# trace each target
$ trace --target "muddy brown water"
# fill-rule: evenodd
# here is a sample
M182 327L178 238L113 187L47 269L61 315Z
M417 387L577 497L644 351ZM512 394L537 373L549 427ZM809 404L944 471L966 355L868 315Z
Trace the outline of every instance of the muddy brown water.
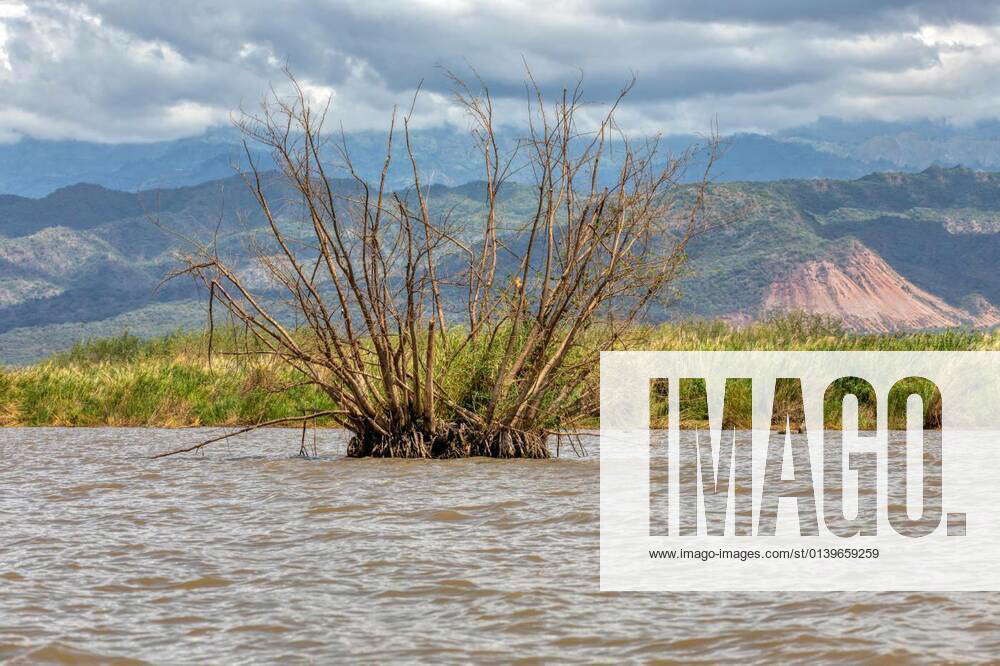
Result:
M148 461L147 454L196 441L211 431L131 429L0 429L0 660L60 663L350 662L643 662L657 660L720 662L987 662L1000 656L1000 595L987 593L685 594L615 594L598 592L598 468L596 439L589 442L589 456L546 461L398 461L345 459L343 433L320 431L315 458L297 458L298 432L272 429L211 447L204 455Z

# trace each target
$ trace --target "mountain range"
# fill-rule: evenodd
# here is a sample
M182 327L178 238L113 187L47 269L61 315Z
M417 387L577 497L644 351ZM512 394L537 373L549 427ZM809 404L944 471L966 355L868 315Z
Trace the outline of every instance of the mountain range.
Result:
M713 177L719 181L765 181L794 178L856 178L880 170L919 171L933 165L950 166L958 164L980 170L1000 170L1000 120L962 127L935 121L905 122L849 122L833 119L822 119L814 123L773 134L738 133L725 137L726 155L718 164ZM40 198L67 186L83 182L125 192L193 185L230 176L234 168L247 162L239 133L233 128L213 128L201 135L162 142L113 144L27 138L0 145L0 193ZM427 182L457 185L483 177L468 131L452 126L413 130L413 145ZM368 179L377 177L383 165L385 134L363 131L344 135L359 173ZM667 135L662 140L665 148L677 153L703 140L693 135ZM515 144L521 133L508 128L499 130L504 145ZM251 149L252 158L266 168L267 154ZM409 174L398 173L394 184L402 186ZM402 153L402 142L397 142L397 153ZM695 163L690 175L700 173Z
M711 204L717 211L741 210L739 219L692 242L678 302L655 318L714 317L746 322L774 310L801 309L838 316L851 328L876 331L960 326L991 327L1000 323L1000 280L995 269L1000 252L1000 173L934 166L917 173L881 172L849 180L828 178L718 183L711 188ZM0 363L25 363L70 345L78 339L122 332L150 335L205 324L205 301L188 281L162 281L189 241L218 239L220 251L245 270L251 270L246 248L264 224L242 179L232 176L195 185L123 192L88 183L64 187L40 198L0 195ZM457 222L473 227L479 220L482 185L474 182L458 186L434 185L431 195ZM530 186L511 183L502 192L503 214L512 220L530 214L532 192ZM267 187L280 199L281 179L272 176Z

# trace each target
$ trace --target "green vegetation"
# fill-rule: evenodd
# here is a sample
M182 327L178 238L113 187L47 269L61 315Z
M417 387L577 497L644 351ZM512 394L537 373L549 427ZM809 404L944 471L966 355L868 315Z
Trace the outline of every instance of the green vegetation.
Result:
M155 303L131 310L110 318L84 322L58 323L26 328L16 328L0 334L0 366L7 365L23 366L44 361L53 355L70 348L81 339L98 339L119 336L125 331L136 333L141 339L167 335L181 327L191 329L202 325L206 320L204 300L191 300Z
M0 371L0 424L11 426L154 426L161 427L245 425L330 408L330 399L312 387L295 386L299 378L276 362L229 354L238 348L235 336L217 333L212 363L208 364L208 336L204 333L176 333L146 341L130 334L84 342L37 365ZM1000 333L955 330L889 335L861 335L845 332L834 320L794 313L745 327L709 321L668 324L650 328L647 349L658 350L1000 350ZM488 393L481 379L491 375L486 366L499 360L480 350L471 350L445 377L466 408L476 409ZM707 416L694 386L682 396L682 423L702 426ZM871 404L860 400L859 409L863 422L871 417ZM750 398L736 391L737 402ZM826 402L838 401L839 396L831 395Z
M981 301L1000 305L1000 285L994 268L1000 247L1000 174L934 167L918 174L886 173L849 181L795 180L768 182L726 182L713 186L709 204L724 220L737 219L715 232L694 239L687 249L688 263L679 285L681 298L670 309L651 313L657 320L681 314L700 317L758 316L770 287L807 262L837 258L858 242L886 261L902 278L974 316L982 311ZM144 337L164 334L171 325L197 326L204 321L203 298L191 307L194 295L182 281L155 289L166 272L176 267L175 251L186 249L178 238L154 226L146 216L154 211L164 227L184 237L207 238L222 216L218 239L224 254L244 259L248 235L267 230L243 181L235 178L191 187L127 195L87 187L71 188L41 200L0 202L0 216L5 219L0 246L4 283L0 287L0 363L21 364L36 362L79 336L107 336L126 328ZM468 234L481 227L481 182L454 187L434 186L429 191L437 209L449 211L450 224ZM531 216L533 188L512 181L500 192L499 205L511 228ZM448 141L427 136L419 151L452 159L457 154ZM467 159L456 182L482 176ZM361 153L374 156L378 138L374 133L363 142ZM733 176L731 151L720 165L720 176ZM380 171L384 154L362 166ZM439 173L441 165L434 161L425 167Z
M298 379L277 363L218 354L208 363L206 333L177 333L146 341L130 334L82 343L37 365L0 372L0 424L35 426L148 426L173 427L256 423L329 406L329 399L311 387L294 386ZM231 351L224 347L219 352Z
M737 351L741 350L852 351L945 351L1000 350L1000 333L955 329L933 332L917 332L886 335L849 333L833 318L796 313L771 317L759 323L745 327L735 327L723 322L696 322L663 325L657 328L652 350L676 350ZM823 399L827 425L839 428L843 397L849 393L857 394L860 428L871 429L875 427L875 406L862 381L847 379L837 382ZM704 385L693 382L681 385L680 402L680 420L683 428L706 428L708 416ZM916 383L906 387L920 393L924 400L926 425L931 428L939 425L940 401L930 383ZM890 428L905 428L905 408L907 391L889 395ZM664 387L656 387L651 394L651 416L654 426L663 427L667 424ZM731 395L734 415L747 414L751 400L750 385L734 382ZM794 412L795 391L793 386L784 383L775 393L780 413ZM725 416L724 427L749 428L745 419ZM792 427L801 426L792 416ZM772 426L783 427L783 421Z
M827 390L823 400L824 422L828 428L839 429L841 425L844 399L847 394L856 395L858 406L858 427L863 430L877 429L876 412L876 396L867 382L854 376L836 380ZM913 392L921 396L924 408L924 427L930 429L941 427L941 399L936 387L928 381L920 378L911 378L896 385L888 396L888 424L891 429L906 429L907 399ZM771 428L782 431L789 427L794 431L801 431L805 420L800 383L786 379L776 382ZM681 429L707 429L709 419L706 387L703 379L681 380L679 391L679 416ZM751 425L752 403L752 385L747 379L729 379L727 383L725 405L722 420L722 428L750 429ZM651 424L657 428L666 428L669 424L666 380L655 380L650 393Z

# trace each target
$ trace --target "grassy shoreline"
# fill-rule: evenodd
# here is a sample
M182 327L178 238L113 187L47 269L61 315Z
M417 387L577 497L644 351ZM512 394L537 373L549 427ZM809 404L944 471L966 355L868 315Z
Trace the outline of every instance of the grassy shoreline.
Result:
M312 387L297 385L295 374L271 361L228 355L225 341L215 340L217 354L208 362L208 335L200 332L180 332L149 340L128 335L89 341L32 366L0 369L0 426L137 426L152 427L235 426L251 424L333 407L328 397ZM819 317L791 315L740 328L721 322L689 322L651 327L649 350L752 350L839 351L862 350L901 351L932 350L947 351L1000 350L1000 333L954 330L886 335L863 335L846 332L835 322ZM682 422L690 427L705 423L697 404L682 414ZM868 405L858 405L863 422Z

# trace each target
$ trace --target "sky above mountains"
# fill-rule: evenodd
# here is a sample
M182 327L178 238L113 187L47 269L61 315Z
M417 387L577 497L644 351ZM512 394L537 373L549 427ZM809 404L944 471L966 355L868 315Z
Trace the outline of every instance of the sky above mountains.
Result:
M255 102L271 83L282 86L281 68L286 62L318 102L332 95L332 118L349 130L384 128L393 104L408 104L417 83L424 81L414 123L420 127L462 122L441 67L467 72L470 65L494 91L502 120L515 124L523 119L524 61L545 90L557 91L582 73L589 100L609 101L634 71L639 82L619 120L633 132L687 133L705 130L714 117L723 132L780 130L826 117L854 120L941 119L960 125L1000 115L1000 4L980 1L910 1L686 0L656 1L584 0L562 2L427 0L413 2L225 0L0 0L0 141L24 137L116 142L157 140L197 134L210 127L227 123L234 108Z

